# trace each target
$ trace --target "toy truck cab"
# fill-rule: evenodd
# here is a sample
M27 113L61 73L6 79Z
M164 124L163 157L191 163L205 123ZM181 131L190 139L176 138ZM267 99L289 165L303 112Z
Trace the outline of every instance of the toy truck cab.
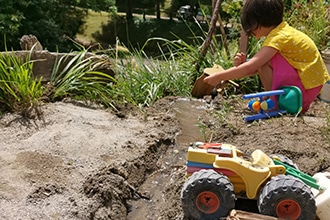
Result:
M304 177L298 178L301 172L269 157L262 151L257 149L250 155L246 155L234 146L229 144L209 143L196 143L194 148L189 146L187 156L187 169L186 175L188 179L184 185L181 194L182 207L186 216L190 219L217 219L227 216L230 210L235 207L236 198L256 199L258 203L258 209L261 214L275 216L286 219L315 219L315 202L310 188L300 179L307 179ZM314 180L307 178L313 184ZM287 175L289 170L292 175Z
M255 199L261 186L265 184L270 177L281 174L285 174L286 168L281 165L275 165L272 159L260 150L256 150L251 154L251 158L248 160L244 157L243 153L234 146L229 144L204 144L199 146L200 148L189 147L187 158L187 175L191 174L191 171L196 171L204 168L209 169L213 169L218 172L225 174L234 186L235 195L245 196L250 199Z

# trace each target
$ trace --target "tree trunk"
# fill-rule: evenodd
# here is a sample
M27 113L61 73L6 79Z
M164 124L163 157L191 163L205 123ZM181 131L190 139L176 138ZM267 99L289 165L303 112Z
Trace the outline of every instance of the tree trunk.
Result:
M127 21L128 21L132 20L133 16L132 11L132 0L126 0L126 17Z
M210 25L206 38L202 46L202 49L200 54L200 58L196 66L196 70L199 71L201 61L204 58L211 43L212 37L215 32L216 26L216 24L218 20L221 4L221 0L216 0L215 8L214 8Z
M215 8L217 0L212 0L212 13L215 9Z
M160 19L161 18L160 13L160 0L157 0L156 3L156 7L157 19Z

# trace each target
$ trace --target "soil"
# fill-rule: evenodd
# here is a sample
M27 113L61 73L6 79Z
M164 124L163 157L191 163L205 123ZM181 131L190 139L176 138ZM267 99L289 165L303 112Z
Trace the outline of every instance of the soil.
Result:
M320 172L330 171L330 104L318 100L313 103L309 111L304 115L297 117L287 115L248 123L244 121L244 116L253 114L239 96L226 99L219 95L212 100L210 96L200 100L176 97L168 97L159 101L151 108L142 110L124 107L115 112L103 108L78 102L66 101L44 104L42 108L43 116L39 119L27 119L15 114L2 114L0 120L0 219L126 219L130 220L185 219L180 202L180 191L185 180L185 165L188 146L197 141L228 143L232 144L248 154L258 148L269 154L283 154L293 160L302 171L310 175ZM239 203L237 209L249 211L256 211L252 206Z

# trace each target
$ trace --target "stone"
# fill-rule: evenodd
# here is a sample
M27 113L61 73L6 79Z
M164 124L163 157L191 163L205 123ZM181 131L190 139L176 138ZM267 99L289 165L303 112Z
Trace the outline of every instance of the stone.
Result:
M41 44L37 38L37 37L31 34L29 35L23 35L20 40L20 46L22 50L35 50L39 51L43 50L43 48Z

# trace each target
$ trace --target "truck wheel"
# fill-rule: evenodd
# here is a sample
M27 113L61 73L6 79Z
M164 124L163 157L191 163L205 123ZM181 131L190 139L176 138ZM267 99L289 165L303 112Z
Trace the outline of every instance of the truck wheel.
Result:
M258 200L258 208L260 213L266 215L274 216L283 219L297 219L303 220L316 218L316 210L315 201L312 193L309 187L305 183L298 179L292 176L282 175L277 175L279 176L272 177L270 181L266 184L262 190Z
M298 170L299 170L298 166L288 157L284 155L278 154L272 154L269 156L273 159L277 159L281 162Z
M181 192L181 197L182 207L186 217L190 219L208 220L212 220L227 216L230 210L235 207L235 199L234 190L233 186L228 177L213 170L201 170L194 173L188 179L184 185Z

